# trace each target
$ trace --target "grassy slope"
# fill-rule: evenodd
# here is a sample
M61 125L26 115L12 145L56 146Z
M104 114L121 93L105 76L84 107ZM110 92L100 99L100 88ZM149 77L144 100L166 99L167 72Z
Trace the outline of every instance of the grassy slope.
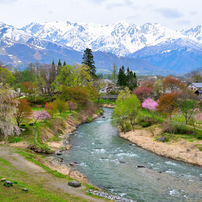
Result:
M85 193L85 186L81 189L74 188L68 187L67 182L73 179L52 170L35 160L35 158L41 158L35 154L31 153L21 150L17 150L10 147L1 146L0 149L1 156L0 159L0 178L5 178L13 182L14 186L10 187L3 186L4 182L0 182L0 198L2 202L18 201L41 202L48 202L55 201L59 202L68 201L74 202L85 201L108 201L106 200L102 200L98 197L92 198ZM32 167L26 167L28 164L28 160L35 163L42 168L44 172L37 171L37 169L33 171ZM22 159L19 159L19 154L25 158L21 163L16 161L22 161ZM29 192L23 192L22 189L27 188ZM86 185L87 189L89 187Z

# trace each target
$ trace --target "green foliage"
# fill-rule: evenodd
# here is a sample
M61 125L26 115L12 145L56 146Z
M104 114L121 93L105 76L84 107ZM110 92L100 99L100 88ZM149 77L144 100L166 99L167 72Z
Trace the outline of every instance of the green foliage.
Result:
M110 72L111 74L110 78L115 85L117 80L118 74L117 73L118 69L115 63L114 63L111 68Z
M43 107L45 106L45 104L51 101L51 97L47 94L41 95L37 94L39 95L32 96L27 98L27 100L31 106L40 105Z
M147 117L149 116L143 117L142 116L138 118L138 124L142 126L143 127L148 127L155 124L161 123L162 121L153 117Z
M56 105L58 110L60 114L63 112L67 111L68 110L68 106L67 102L64 101L60 99L57 99L53 101L54 102L52 103Z
M15 78L12 74L11 71L10 71L6 68L0 67L0 83L3 83L5 86L5 84L9 84L11 87L14 82L15 80Z
M134 128L135 122L138 112L138 111L141 106L140 100L134 95L131 96L128 92L128 88L126 86L125 90L121 91L116 102L116 106L113 112L112 113L112 123L114 124L118 123L124 133L129 129L128 124L130 124L134 131Z
M54 87L59 88L61 85L70 86L73 84L75 77L75 75L73 73L73 67L70 65L66 65L62 67L61 68L59 72L59 74L56 78L55 82L53 84Z
M195 135L195 133L194 129L182 124L174 122L169 122L167 123L163 123L163 132L165 132L173 134L182 134Z
M90 100L90 96L88 90L86 88L78 86L76 87L70 87L62 86L62 93L60 97L63 100L67 101L71 101L77 103L79 107L84 107L86 106L88 101Z
M123 65L119 70L118 79L118 85L121 86L125 86L125 87L127 86L130 90L131 92L136 86L137 88L137 80L136 76L135 72L134 74L132 70L131 72L128 66L127 71L125 74L125 69Z

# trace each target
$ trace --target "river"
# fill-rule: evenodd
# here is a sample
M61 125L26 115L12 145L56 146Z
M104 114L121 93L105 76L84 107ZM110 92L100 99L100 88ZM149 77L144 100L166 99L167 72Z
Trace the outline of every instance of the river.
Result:
M104 114L105 118L100 117L92 122L79 126L78 128L70 138L70 144L72 145L72 149L65 152L63 156L65 163L77 162L75 169L86 175L89 182L95 186L99 187L107 192L140 202L153 202L188 201L192 202L197 201L202 201L202 168L191 165L166 158L156 155L140 148L126 140L119 137L117 128L112 126L110 122L112 109L104 108ZM138 166L143 166L146 168L138 168Z

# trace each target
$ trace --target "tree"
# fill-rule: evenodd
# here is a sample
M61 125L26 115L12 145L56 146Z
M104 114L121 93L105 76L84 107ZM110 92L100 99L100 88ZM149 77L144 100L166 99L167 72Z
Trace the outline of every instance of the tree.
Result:
M153 90L155 95L156 101L163 93L164 95L164 90L163 83L161 79L159 79L155 81L153 85Z
M13 114L16 112L18 103L17 99L14 99L13 96L12 90L7 87L9 86L3 86L1 83L0 85L0 135L4 135L4 136L7 141L8 136L11 135L19 135L20 133L20 128L13 123Z
M185 78L186 77L188 82L199 83L201 83L202 81L202 77L201 72L197 70L194 70L189 73L185 74Z
M27 94L30 96L36 92L37 86L34 86L36 85L32 82L23 82L22 85L22 90Z
M126 99L125 104L127 108L128 114L128 119L132 127L132 128L134 132L134 127L137 115L138 115L138 112L141 107L141 103L139 99L138 99L136 95L132 95L130 98Z
M33 113L33 117L35 121L34 124L39 120L45 120L52 117L50 115L47 111L36 111L34 112Z
M15 79L16 78L12 75L11 71L10 71L4 67L0 67L0 83L3 83L5 86L5 84L9 84L10 86L14 83Z
M141 106L141 104L139 100L136 95L133 95L129 97L123 97L122 95L116 101L116 106L112 113L112 122L113 124L117 124L117 122L124 132L125 134L128 123L131 124L131 125L134 131L135 120L137 116L138 112L138 110Z
M133 94L135 94L142 102L145 98L146 99L151 95L152 89L153 88L147 87L138 87L134 89L132 93Z
M74 76L73 79L74 77L73 85L72 85L73 87L80 86L88 86L89 84L92 80L92 78L88 70L89 68L88 66L84 65L77 65L79 64L75 65L74 64L72 72Z
M184 81L183 83L180 79L174 77L171 75L169 76L164 78L162 81L164 88L165 89L169 91L170 92L178 92L176 91L183 90L185 87Z
M128 87L125 87L124 90L121 90L116 101L117 102L122 102L131 97L131 95L130 91Z
M58 76L57 76L53 85L55 86L53 87L60 88L60 86L64 85L67 86L72 86L74 83L75 75L73 73L73 67L71 65L67 65L61 68Z
M96 73L96 67L93 65L95 64L94 59L92 52L92 50L88 48L86 48L86 50L84 52L82 60L82 64L87 65L89 68L89 70L88 70L92 78L95 78L93 79L97 78Z
M77 109L77 104L71 101L69 103L68 101L68 106L71 113L71 110L73 110Z
M127 80L126 82L127 79L125 73L125 69L123 65L122 66L119 70L118 77L118 85L121 86L127 86Z
M29 118L27 117L31 116L31 110L32 112L31 108L28 103L26 99L19 99L19 101L18 99L19 103L17 107L16 114L15 112L14 116L18 125L19 126L25 118Z
M62 86L62 93L60 97L60 99L67 101L71 101L76 103L80 106L78 107L84 107L86 106L88 101L91 99L88 91L85 87L78 86L76 87L72 87Z
M170 120L172 120L172 119L171 115L172 117L173 112L177 110L178 106L177 107L178 92L173 92L175 93L169 93L165 95L163 95L159 98L158 105L156 108L157 108L157 112L160 112L166 115L169 115L170 116Z
M187 124L189 120L193 119L193 118L194 113L195 115L196 109L202 108L201 107L198 100L197 99L197 95L192 92L191 90L187 89L186 89L179 93L178 101L177 99L177 105L185 119L186 123Z
M111 75L111 79L114 85L115 84L116 84L118 74L117 73L118 69L115 63L114 63L111 68L110 71Z
M56 101L55 99L53 103L57 106L57 108L60 114L63 112L64 112L68 110L68 104L64 101L60 99L56 99Z
M157 106L158 106L158 103L150 98L148 98L144 100L142 104L142 107L150 111L155 111Z
M133 74L133 71L130 71L129 67L127 68L126 79L126 83L128 87L131 91L135 88L137 87L137 80L135 72Z
M57 69L57 73L59 74L62 64L60 59L59 58Z

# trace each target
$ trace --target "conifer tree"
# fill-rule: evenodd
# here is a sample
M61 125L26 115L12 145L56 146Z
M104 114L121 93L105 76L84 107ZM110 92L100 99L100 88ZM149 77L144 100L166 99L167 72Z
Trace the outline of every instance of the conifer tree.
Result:
M125 69L123 65L122 66L119 70L118 79L118 85L122 86L126 86L127 85L126 80Z
M63 66L67 65L66 64L66 62L64 60Z
M82 60L82 64L87 65L89 67L89 71L92 78L97 78L96 73L96 67L93 65L95 64L93 54L92 55L92 50L88 48L86 48L86 50L84 52Z
M57 70L57 75L59 75L59 72L61 68L62 64L60 59L59 58Z

